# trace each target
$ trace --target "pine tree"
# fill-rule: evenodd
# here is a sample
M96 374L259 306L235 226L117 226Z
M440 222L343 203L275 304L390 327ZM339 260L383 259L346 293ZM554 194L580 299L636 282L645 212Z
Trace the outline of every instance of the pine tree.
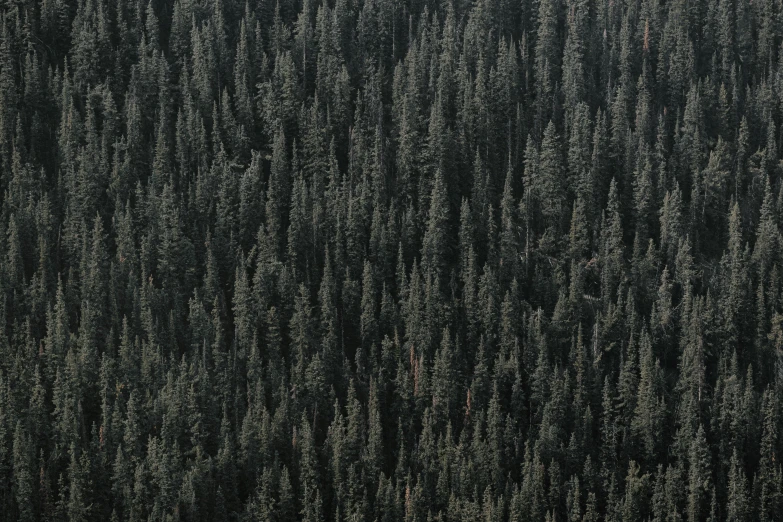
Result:
M445 279L449 262L449 256L452 249L451 233L448 226L450 215L449 206L444 177L439 170L436 174L430 198L430 204L428 212L427 226L422 243L423 264L425 268L434 270L441 278Z
M555 87L560 81L560 63L561 53L559 49L560 36L558 32L560 21L559 4L553 0L547 0L540 3L538 7L538 23L537 40L535 52L535 76L538 87L537 92L538 107L537 122L541 130L546 117L550 115L555 93ZM573 74L573 69L568 73Z
M549 224L547 228L548 234L557 235L563 227L563 220L566 216L565 181L565 170L560 145L560 139L555 128L554 123L550 121L544 132L538 159L538 178L534 186L541 192L542 216L545 222Z
M622 219L620 212L620 206L617 182L613 179L610 186L609 197L601 228L602 243L601 252L602 263L601 274L601 293L605 303L613 297L624 272L624 253Z
M741 521L748 520L750 506L748 496L748 486L742 464L739 460L736 448L735 448L731 459L729 475L727 506L727 520L736 521Z
M691 444L688 459L689 463L688 482L687 517L688 521L704 520L708 511L708 496L712 482L709 449L703 427L701 424Z

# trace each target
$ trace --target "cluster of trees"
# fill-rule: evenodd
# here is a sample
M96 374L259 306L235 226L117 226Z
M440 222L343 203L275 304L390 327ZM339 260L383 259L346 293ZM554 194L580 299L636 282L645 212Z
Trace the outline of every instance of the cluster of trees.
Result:
M772 521L783 514L783 138L783 5L780 0L174 0L3 0L0 10L0 519L18 521L390 521L423 522Z

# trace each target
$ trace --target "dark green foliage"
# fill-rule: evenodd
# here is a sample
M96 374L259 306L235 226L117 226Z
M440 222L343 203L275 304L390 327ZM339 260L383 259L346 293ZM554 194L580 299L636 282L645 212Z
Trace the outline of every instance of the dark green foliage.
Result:
M783 300L782 9L778 0L592 2L588 0L364 1L43 1L0 4L0 519L12 521L438 521L537 522L778 520L783 509Z

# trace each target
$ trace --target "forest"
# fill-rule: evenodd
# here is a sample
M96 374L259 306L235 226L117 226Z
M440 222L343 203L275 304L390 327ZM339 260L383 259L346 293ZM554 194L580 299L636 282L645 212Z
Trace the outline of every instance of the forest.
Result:
M0 0L0 521L18 522L459 522L746 522L783 519L783 0Z

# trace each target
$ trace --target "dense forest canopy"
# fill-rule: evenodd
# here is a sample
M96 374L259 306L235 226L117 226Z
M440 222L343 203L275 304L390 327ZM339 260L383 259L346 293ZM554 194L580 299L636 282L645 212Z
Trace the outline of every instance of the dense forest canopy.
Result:
M0 5L0 519L11 521L457 522L768 521L783 519L783 17L782 0L3 0Z

